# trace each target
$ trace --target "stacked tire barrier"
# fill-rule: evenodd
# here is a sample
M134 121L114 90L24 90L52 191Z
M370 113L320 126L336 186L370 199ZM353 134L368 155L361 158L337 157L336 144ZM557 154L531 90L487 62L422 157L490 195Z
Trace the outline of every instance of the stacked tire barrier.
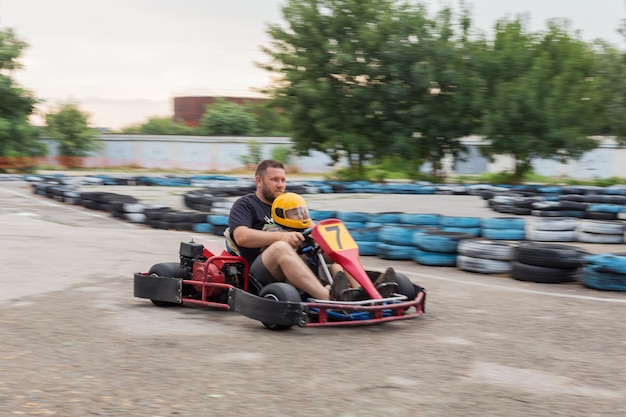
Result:
M425 185L407 184L394 187L378 187L362 182L353 186L335 185L344 192L427 193L481 195L494 210L514 214L535 214L531 229L526 234L526 218L512 216L488 218L445 216L434 214L390 212L375 213L310 210L315 222L328 218L338 218L346 224L364 256L377 256L383 259L410 260L428 266L455 266L464 271L489 274L510 274L515 280L548 283L570 282L578 279L587 287L601 290L626 291L626 254L591 255L575 246L551 243L577 241L586 243L623 244L626 226L619 218L626 216L626 187L615 187L609 190L598 187L565 187L559 192L555 188L528 187L521 189L470 187L437 188ZM222 235L235 196L250 192L249 182L229 182L230 186L212 185L185 193L184 202L192 211L179 211L166 206L144 204L132 196L102 191L80 191L80 185L126 185L139 184L181 186L189 183L176 177L157 181L140 178L102 178L79 177L75 178L50 177L31 183L33 192L62 203L80 205L86 208L106 212L114 217L160 229L185 230ZM324 189L324 184L301 184L300 194ZM506 241L521 241L526 238L531 240L520 244ZM334 192L327 183L325 192Z
M512 270L512 262L516 256L517 245L513 243L504 242L485 239L467 239L459 242L458 248L457 267L462 270L470 272L489 274L509 274Z
M365 227L370 218L370 214L363 212L336 212L336 218L340 220L345 224L347 229L350 230L357 229Z
M582 271L581 282L586 286L593 289L608 291L626 291L626 253L589 255L584 258L586 263Z
M515 259L512 263L511 275L515 280L554 284L575 281L579 270L584 265L584 256L589 253L575 246L570 245L532 242L521 242L517 249Z
M482 197L486 200L489 207L495 211L520 215L532 215L536 217L565 217L600 220L617 220L626 213L626 190L623 186L605 187L607 188L588 186L570 187L531 187L482 191Z
M311 219L316 222L327 219L336 217L336 211L328 210L316 210L310 209L309 214L310 212Z
M380 228L378 232L378 237L379 241L376 244L376 256L382 259L399 260L412 260L416 248L413 245L413 239L414 235L423 229L423 226L405 225L388 225Z
M356 229L351 231L351 234L357 244L359 248L359 254L362 256L376 256L378 252L377 249L377 244L380 242L379 233L382 227L380 226L373 226L371 227L367 227Z
M369 214L365 223L365 227L374 227L386 225L402 225L401 217L403 213L399 212L381 212L379 213L371 213Z
M191 190L184 195L184 202L185 206L191 209L207 213L211 212L215 212L215 209L225 207L229 209L233 202L224 197L220 197L213 195L208 189L204 188L203 189Z

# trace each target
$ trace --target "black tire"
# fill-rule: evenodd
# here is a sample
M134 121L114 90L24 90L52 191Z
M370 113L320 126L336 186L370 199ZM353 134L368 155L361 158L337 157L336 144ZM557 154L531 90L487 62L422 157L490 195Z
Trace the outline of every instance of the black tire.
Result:
M479 258L491 260L508 261L513 260L516 255L517 245L512 243L495 241L484 239L468 239L460 242L457 249L459 254L462 255L474 258Z
M178 278L188 279L190 276L189 272L181 268L179 262L169 262L165 263L161 263L153 265L148 272L149 276L161 277ZM164 307L178 305L177 303L161 301L159 300L151 300L153 304L160 307Z
M604 212L594 212L586 211L585 214L585 218L589 219L600 220L618 220L618 213Z
M461 270L486 274L509 274L511 271L511 262L507 260L499 260L487 259L462 255L457 256L457 267Z
M260 291L259 296L265 298L272 299L276 301L301 302L302 300L299 291L293 286L284 282L275 282L267 285ZM291 325L281 325L265 322L261 322L265 327L271 330L281 331L286 330L292 327Z
M542 266L530 265L515 261L513 261L511 275L515 280L530 282L553 284L575 281L578 268L555 268Z
M542 267L557 268L577 268L583 265L584 261L584 257L588 252L576 246L571 245L531 242L521 242L517 250L516 260L524 264Z
M417 296L417 290L415 286L406 275L402 273L396 272L396 281L398 285L396 292L402 295L406 295L409 300L414 300Z
M579 202L575 201L562 200L561 203L562 209L565 210L585 211L590 203Z
M396 290L396 293L407 296L408 300L414 300L417 296L417 291L416 287L405 274L396 272L396 282L398 286ZM379 271L375 271L367 270L366 272L371 281L373 282L380 276L381 272Z

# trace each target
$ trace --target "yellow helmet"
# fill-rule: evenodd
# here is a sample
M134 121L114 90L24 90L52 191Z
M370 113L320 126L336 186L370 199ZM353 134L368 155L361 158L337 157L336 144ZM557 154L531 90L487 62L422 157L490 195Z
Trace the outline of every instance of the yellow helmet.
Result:
M295 193L286 192L279 195L273 202L271 211L274 222L279 225L293 229L299 229L304 230L311 226L312 221L311 220L306 202L301 196Z

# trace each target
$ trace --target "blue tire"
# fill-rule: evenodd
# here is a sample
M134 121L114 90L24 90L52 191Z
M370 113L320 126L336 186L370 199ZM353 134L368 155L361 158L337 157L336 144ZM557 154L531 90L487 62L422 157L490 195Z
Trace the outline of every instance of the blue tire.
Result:
M317 221L323 220L336 217L336 213L335 211L323 210L310 210L309 212L312 220Z
M599 270L603 272L608 272L613 273L622 274L626 275L626 255L610 254L597 254L595 255L588 255L584 257L585 262L592 265Z
M414 250L416 249L412 246L405 246L395 245L378 242L376 245L376 256L382 259L399 260L412 260Z
M344 212L338 211L340 212L336 212L336 218L344 222L360 222L364 223L368 221L370 216L368 213L360 212Z
M482 231L482 236L486 238L492 240L524 240L526 237L526 233L524 229L487 229L483 228Z
M626 291L626 275L624 274L604 271L602 268L595 265L589 265L582 268L581 282L587 287L599 290L612 291Z
M419 226L384 226L380 228L378 235L379 242L395 245L412 246L413 238L414 234L422 230Z
M192 229L194 232L201 233L213 233L214 225L213 225L209 223L197 223L193 224Z
M526 226L526 220L522 218L512 217L494 217L492 218L483 218L481 221L481 227L487 229L518 229L525 230Z
M355 241L360 242L375 242L379 241L379 233L382 227L367 227L351 230L350 233Z
M377 256L378 252L377 247L378 242L366 241L359 241L357 240L356 242L359 248L359 255L362 256Z
M209 214L207 217L208 222L216 226L228 226L228 215L222 215Z
M450 232L464 233L474 236L472 237L477 237L481 236L482 232L481 228L477 227L447 227L445 226L440 228L442 229L440 230Z
M409 213L405 213L400 216L400 222L404 224L413 225L438 226L439 224L440 215L436 214L423 214Z
M458 244L460 240L467 239L471 239L476 238L469 234L455 232L435 231L426 231L424 232L418 232L413 235L413 244L423 251L439 253L457 253Z
M481 217L468 217L446 216L441 216L440 221L440 226L451 227L466 227L470 228L475 227L481 227Z
M365 222L353 221L345 221L343 222L346 228L350 231L363 228L365 227Z
M415 249L413 253L412 259L418 263L423 265L434 266L457 266L457 255L450 253L439 253L426 251Z
M382 213L373 213L369 215L369 222L374 222L384 224L397 224L401 223L400 219L402 214L401 212L384 212Z

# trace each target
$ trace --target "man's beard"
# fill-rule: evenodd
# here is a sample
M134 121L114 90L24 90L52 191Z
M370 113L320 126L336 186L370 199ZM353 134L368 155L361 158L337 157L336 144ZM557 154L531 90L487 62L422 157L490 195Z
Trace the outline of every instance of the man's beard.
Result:
M272 202L273 202L276 197L274 194L274 192L270 190L270 188L265 185L265 182L262 187L262 194L265 199L271 203Z

